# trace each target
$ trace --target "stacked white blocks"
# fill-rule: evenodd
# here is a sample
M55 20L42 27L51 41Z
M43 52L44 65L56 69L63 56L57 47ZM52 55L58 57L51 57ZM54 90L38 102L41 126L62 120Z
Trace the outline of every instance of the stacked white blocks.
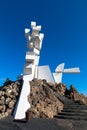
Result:
M30 29L25 29L25 35L27 39L27 45L28 51L27 51L25 59L26 59L26 64L24 66L23 80L23 84L21 92L17 103L13 113L14 119L19 120L25 118L26 115L25 114L28 108L29 110L30 106L28 99L28 96L30 92L30 85L29 81L30 81L34 78L38 78L38 70L39 58L40 58L39 56L42 44L42 39L43 41L44 34L39 34L39 31L41 31L41 26L36 26L36 22L31 22L32 33L30 35Z

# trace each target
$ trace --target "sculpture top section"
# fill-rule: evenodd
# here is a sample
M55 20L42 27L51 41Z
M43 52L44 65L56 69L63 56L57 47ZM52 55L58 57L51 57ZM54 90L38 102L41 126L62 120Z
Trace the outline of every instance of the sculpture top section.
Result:
M27 39L27 47L29 51L30 52L34 52L34 49L36 49L36 51L40 51L41 49L42 43L43 37L44 39L44 34L38 32L41 31L41 26L36 26L36 22L31 22L31 30L27 28L25 30L25 35Z

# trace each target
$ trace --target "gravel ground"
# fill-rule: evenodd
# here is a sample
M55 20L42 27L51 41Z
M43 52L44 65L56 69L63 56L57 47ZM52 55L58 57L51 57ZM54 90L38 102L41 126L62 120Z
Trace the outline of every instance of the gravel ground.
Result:
M13 116L9 116L0 120L0 130L87 130L87 121L80 120L78 121L79 120L75 120L59 119L33 119L27 122L25 120L21 121L14 121L12 117Z

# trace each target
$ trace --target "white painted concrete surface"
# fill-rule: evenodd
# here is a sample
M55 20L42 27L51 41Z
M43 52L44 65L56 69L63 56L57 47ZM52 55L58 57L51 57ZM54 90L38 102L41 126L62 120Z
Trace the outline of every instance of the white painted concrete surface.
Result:
M80 68L78 67L76 68L64 69L63 73L75 73L73 74L77 73L80 73Z
M15 109L13 113L14 119L18 119L16 120L25 118L26 114L25 116L25 112L28 111L26 110L30 108L30 105L28 100L28 96L30 92L30 87L29 80L31 79L32 80L31 76L29 75L27 76L23 76L23 80L24 80L22 88L19 99L16 105Z
M53 79L51 71L49 66L48 65L46 66L39 66L38 69L38 79L44 79L48 81L46 82L49 82L54 83L54 79Z
M61 83L62 81L62 77L63 73L67 73L76 74L80 73L80 68L78 67L74 68L64 69L65 64L63 63L59 65L58 65L56 69L55 68L55 73L53 73L53 76L56 83Z
M53 73L53 76L56 83L61 83L62 81L62 73Z

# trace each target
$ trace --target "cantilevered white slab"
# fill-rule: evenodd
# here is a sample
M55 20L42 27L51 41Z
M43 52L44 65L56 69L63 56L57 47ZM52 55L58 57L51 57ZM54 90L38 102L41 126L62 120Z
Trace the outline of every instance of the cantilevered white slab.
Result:
M77 73L80 73L80 68L78 67L76 68L64 69L63 73L75 73L73 74Z
M54 80L49 66L48 65L46 66L39 66L38 69L38 79L43 79L47 80L47 82L55 83L54 82Z

